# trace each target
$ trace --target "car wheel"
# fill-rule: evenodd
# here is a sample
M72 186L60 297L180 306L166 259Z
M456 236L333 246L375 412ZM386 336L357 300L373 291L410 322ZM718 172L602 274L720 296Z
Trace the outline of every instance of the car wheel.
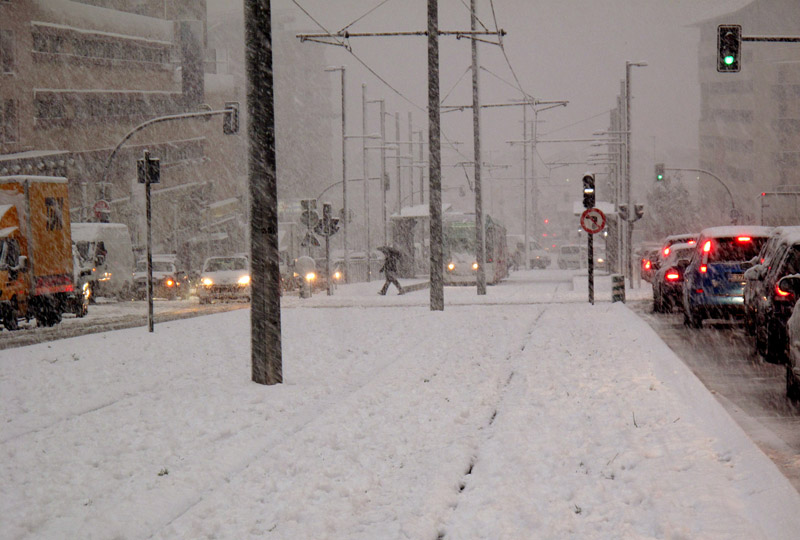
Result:
M794 374L790 363L786 365L786 393L788 398L793 401L800 401L800 382Z
M776 323L772 322L765 325L764 338L762 342L762 356L767 363L779 364L783 363L785 354L785 342L782 330L776 327Z
M17 310L15 305L9 305L2 311L2 322L5 329L10 331L14 331L19 329L18 317Z
M653 312L656 313L662 313L663 311L663 305L660 297L654 289L653 294Z
M697 310L690 308L684 311L684 323L688 328L698 329L702 327L702 323L703 319Z

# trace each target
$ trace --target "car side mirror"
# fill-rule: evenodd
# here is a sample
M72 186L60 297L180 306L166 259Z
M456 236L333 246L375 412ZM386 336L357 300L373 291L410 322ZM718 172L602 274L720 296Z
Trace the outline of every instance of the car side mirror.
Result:
M764 267L760 264L756 264L749 268L744 272L744 276L745 280L758 281L763 279L763 271Z
M800 276L796 275L789 275L791 276L786 276L780 279L778 283L778 287L785 292L789 292L793 293L796 297L800 297Z
M22 272L27 272L29 268L28 260L27 256L20 256L16 267L14 267L14 270Z
M743 270L747 270L751 268L756 264L753 260L749 260L742 263L741 262L741 266Z

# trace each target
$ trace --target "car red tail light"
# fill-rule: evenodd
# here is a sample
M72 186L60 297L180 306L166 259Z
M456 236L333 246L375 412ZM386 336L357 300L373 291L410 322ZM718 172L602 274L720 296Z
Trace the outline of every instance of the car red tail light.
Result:
M668 281L676 281L680 279L680 275L677 269L672 268L668 270L664 278Z
M709 241L706 241L703 247L703 251L704 253L708 253L711 251L711 247L712 245L711 240L707 240Z
M793 295L791 292L782 290L779 285L776 285L775 290L776 294L775 299L778 300L789 300Z
M701 265L699 268L700 273L707 273L707 265Z
M737 241L741 243L746 243L751 241L752 240L751 237L745 236L739 236L741 237L737 237Z
M669 255L670 251L670 247L665 247L663 250L663 256L666 257Z
M643 268L646 270L650 270L652 265L651 262L652 261L646 260L644 261L643 262Z

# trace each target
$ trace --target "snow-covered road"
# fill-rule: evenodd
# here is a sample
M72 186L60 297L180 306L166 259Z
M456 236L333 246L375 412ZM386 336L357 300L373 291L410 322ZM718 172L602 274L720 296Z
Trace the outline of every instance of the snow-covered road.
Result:
M426 290L400 296L378 297L376 283L341 287L335 296L283 300L283 385L264 387L250 383L249 312L245 310L161 324L152 335L140 327L0 352L0 535L4 538L455 538L793 538L800 527L800 496L654 333L623 305L604 302L589 307L579 285L522 272L478 299L473 288L447 288L445 312L429 311Z

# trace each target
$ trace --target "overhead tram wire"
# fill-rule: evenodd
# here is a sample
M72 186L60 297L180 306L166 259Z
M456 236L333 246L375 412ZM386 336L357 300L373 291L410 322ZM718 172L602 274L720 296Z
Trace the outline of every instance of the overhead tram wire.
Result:
M427 107L423 108L414 102L393 86L380 75L354 52L349 42L341 42L338 35L334 34L312 16L306 9L301 6L297 0L290 0L307 16L324 32L337 43L334 44L341 46L367 70L388 88L403 100L419 111L427 114ZM458 155L465 159L471 159L462 153L450 138L445 134L443 129L440 126L440 134L450 148L456 151ZM387 0L372 9L373 11L388 1Z
M489 28L483 23L479 17L478 18L476 13L475 18L478 23L482 26L484 30L489 31ZM466 0L459 0L461 3L467 10L472 15L472 11L470 7L465 1Z
M366 17L391 0L384 0L378 4L356 19L342 28L340 29L338 33L342 33L352 26Z

